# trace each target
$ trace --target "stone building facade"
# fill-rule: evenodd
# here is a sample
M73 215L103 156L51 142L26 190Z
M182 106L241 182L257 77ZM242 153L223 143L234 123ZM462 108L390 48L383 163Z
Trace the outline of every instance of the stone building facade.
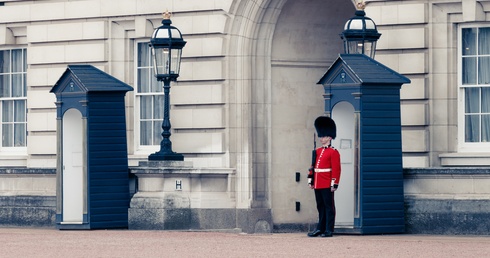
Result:
M172 12L172 24L181 30L187 43L184 49L180 77L172 86L171 100L172 138L174 151L184 154L185 160L192 163L192 172L160 182L168 192L180 179L191 208L213 210L244 211L257 220L239 223L236 215L230 215L238 228L246 227L245 232L306 230L316 222L315 198L304 181L313 145L313 120L324 112L323 89L317 82L343 49L340 37L344 23L355 13L354 0L210 0L194 1L172 0L118 0L45 0L39 1L5 0L0 2L0 50L3 56L0 72L3 79L1 101L2 144L0 155L0 224L53 226L56 188L57 137L55 95L48 93L69 64L91 64L135 88L126 98L128 161L133 170L158 148L158 104L162 94L155 80L149 76L148 43L153 31L160 24L164 10ZM375 21L382 36L378 42L376 60L411 79L411 84L403 85L401 91L403 158L408 233L486 233L489 227L487 204L490 198L489 181L490 154L487 135L490 128L485 122L490 109L485 99L486 74L485 29L490 27L490 1L464 0L427 0L391 1L367 0L366 14ZM447 229L435 229L433 221L446 221ZM158 191L150 181L137 187ZM480 99L476 111L468 104ZM464 50L477 47L483 51L473 52ZM295 179L297 171L301 175L298 183Z

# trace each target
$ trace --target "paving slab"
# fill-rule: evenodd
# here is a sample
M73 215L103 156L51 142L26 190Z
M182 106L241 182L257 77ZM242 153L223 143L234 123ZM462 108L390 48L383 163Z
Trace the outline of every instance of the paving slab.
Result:
M370 257L473 257L490 257L490 236L451 236L398 234L394 235L335 235L331 238L308 238L305 233L248 234L233 232L223 232L135 230L66 230L31 228L0 228L0 257L46 257L53 258L58 257L83 258L94 257L213 257Z

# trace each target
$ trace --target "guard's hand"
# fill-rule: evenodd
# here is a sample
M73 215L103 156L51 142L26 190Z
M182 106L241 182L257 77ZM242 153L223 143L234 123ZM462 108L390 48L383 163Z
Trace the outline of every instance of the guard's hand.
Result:
M338 186L339 185L335 184L331 187L331 192L335 192L338 188Z
M308 178L308 185L312 190L314 188L312 184L312 178Z

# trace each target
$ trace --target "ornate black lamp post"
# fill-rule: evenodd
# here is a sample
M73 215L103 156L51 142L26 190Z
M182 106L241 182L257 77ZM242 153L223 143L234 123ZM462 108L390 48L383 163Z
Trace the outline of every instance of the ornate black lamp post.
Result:
M375 54L376 44L377 41L382 34L378 33L376 25L373 20L368 17L365 17L365 3L362 1L356 4L357 9L355 13L355 16L348 20L344 26L344 30L340 35L344 42L344 50L346 54L364 54L374 58Z
M160 145L160 151L149 155L148 160L163 160L182 161L184 158L182 154L179 154L172 151L172 144L170 140L171 133L170 112L170 81L176 81L179 74L182 50L186 43L183 39L180 31L175 27L171 26L170 14L168 11L164 14L164 18L162 21L162 25L155 30L150 41L154 63L155 75L158 81L163 81L164 85L164 116L162 126L163 131L161 135L163 138Z

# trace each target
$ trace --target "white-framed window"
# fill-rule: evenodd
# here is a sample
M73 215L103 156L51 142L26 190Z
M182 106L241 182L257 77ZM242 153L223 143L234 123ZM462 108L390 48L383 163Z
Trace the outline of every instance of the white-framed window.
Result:
M137 146L137 150L144 151L155 150L155 146L159 146L162 139L161 135L162 131L163 114L164 98L163 87L154 75L153 62L149 42L136 42L136 55L135 59L136 64L135 89L135 141Z
M490 24L481 26L462 26L459 31L460 39L459 55L460 59L459 86L459 127L458 125L459 134L460 150L477 152L482 151L488 152L490 145Z
M27 144L27 114L26 95L27 91L26 82L26 72L27 68L26 59L26 49L9 49L0 51L0 133L2 137L0 144L0 150L5 151L15 149L25 148Z

